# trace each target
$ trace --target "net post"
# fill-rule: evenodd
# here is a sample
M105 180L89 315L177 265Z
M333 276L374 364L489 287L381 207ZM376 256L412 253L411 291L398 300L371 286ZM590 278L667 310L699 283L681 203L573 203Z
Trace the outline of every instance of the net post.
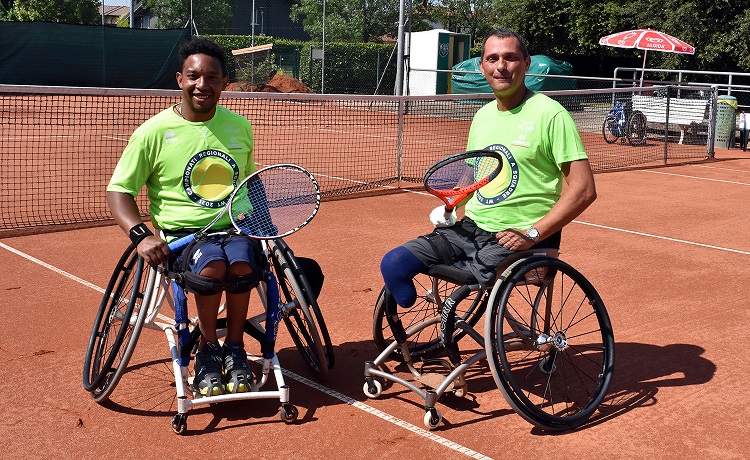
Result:
M713 159L715 156L714 145L716 140L718 117L718 86L714 84L715 85L711 85L711 104L709 112L708 140L706 152L706 159Z
M406 102L404 96L398 96L398 119L397 142L397 156L396 160L397 176L397 180L398 188L401 188L403 160L403 143L404 123L404 119L406 111Z

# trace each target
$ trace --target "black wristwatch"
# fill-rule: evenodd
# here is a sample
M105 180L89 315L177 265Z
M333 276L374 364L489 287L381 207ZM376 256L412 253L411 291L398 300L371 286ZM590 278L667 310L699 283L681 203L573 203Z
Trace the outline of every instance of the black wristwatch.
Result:
M540 237L540 233L539 232L536 228L532 227L526 231L526 232L525 236L535 242L537 242Z

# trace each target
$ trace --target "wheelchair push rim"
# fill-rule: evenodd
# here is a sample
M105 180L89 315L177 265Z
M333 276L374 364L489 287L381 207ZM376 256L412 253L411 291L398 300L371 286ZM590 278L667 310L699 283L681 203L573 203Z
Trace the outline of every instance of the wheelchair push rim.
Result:
M567 264L558 259L543 257L531 259L515 268L497 292L493 291L485 327L485 346L493 378L507 401L518 414L537 427L552 431L568 430L580 426L590 418L604 398L612 378L614 366L614 339L610 321L600 296L587 279Z

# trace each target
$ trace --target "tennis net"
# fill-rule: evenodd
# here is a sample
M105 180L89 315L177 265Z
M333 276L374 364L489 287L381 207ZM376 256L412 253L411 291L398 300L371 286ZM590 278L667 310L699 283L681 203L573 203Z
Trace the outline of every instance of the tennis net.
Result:
M296 163L310 170L320 182L324 199L344 198L364 193L418 187L425 170L438 159L465 149L470 122L477 109L492 99L492 94L419 96L367 96L224 92L221 105L245 116L252 122L255 140L255 159L259 166L288 162ZM111 217L105 202L106 185L131 133L146 119L181 99L181 91L19 86L0 85L0 205L3 211L0 220L0 237L111 223ZM624 142L605 144L602 134L602 122L615 99L632 99L633 89L547 92L568 108L576 121L595 170L602 171L672 158L693 158L707 156L709 132L697 133L695 137L678 145L669 135L649 133L655 139L636 147ZM143 213L149 212L145 193L141 193L137 200Z

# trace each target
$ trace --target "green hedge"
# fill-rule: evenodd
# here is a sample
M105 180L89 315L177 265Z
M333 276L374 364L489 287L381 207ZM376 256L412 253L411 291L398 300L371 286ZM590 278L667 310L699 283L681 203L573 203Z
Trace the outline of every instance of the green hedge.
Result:
M395 44L357 43L325 43L325 71L324 92L330 94L377 94L393 94L396 74L396 65ZM255 36L255 46L273 43L272 54L277 65L293 69L294 76L316 92L321 92L321 74L323 62L318 59L311 59L312 49L321 49L322 43L293 41L264 36ZM236 62L231 54L231 50L250 47L252 40L251 36L223 35L209 36L227 50L230 79L236 79Z

